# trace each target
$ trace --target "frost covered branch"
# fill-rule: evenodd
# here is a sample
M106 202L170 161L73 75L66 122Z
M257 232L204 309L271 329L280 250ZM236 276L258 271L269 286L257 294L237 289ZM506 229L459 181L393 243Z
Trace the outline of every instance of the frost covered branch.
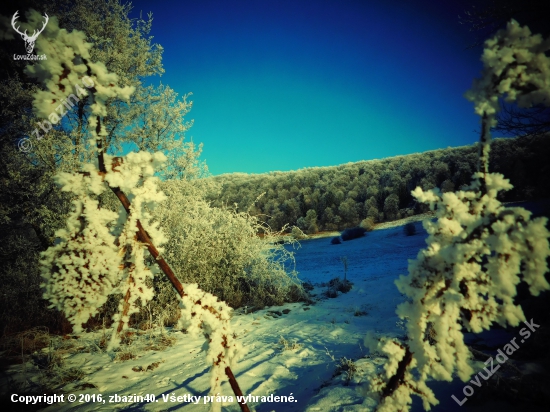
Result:
M465 97L474 102L476 113L482 117L482 132L480 150L480 171L488 173L490 141L490 128L496 125L496 114L500 109L499 98L503 97L508 102L517 102L519 107L531 107L540 104L550 106L550 57L546 56L545 52L550 49L550 38L543 40L540 34L532 35L528 27L522 27L513 19L508 24L506 29L498 32L495 37L486 41L484 51L481 59L484 64L484 69L481 78L474 81L473 88L466 93Z
M485 66L482 78L474 82L474 87L466 96L475 103L476 112L483 118L480 142L480 167L469 187L457 192L442 193L437 189L427 191L417 188L412 194L418 201L428 204L436 213L437 221L423 223L428 233L427 248L420 251L416 260L409 262L409 275L400 277L396 282L399 291L409 298L397 307L397 313L402 319L407 318L408 344L368 334L365 342L371 350L385 353L389 358L382 373L371 381L369 393L380 400L379 411L395 411L408 410L412 402L412 394L420 397L426 410L439 403L426 383L428 379L451 381L455 373L465 382L473 372L470 352L464 341L463 330L476 333L490 328L493 323L515 326L525 319L522 308L514 303L518 282L525 281L534 297L550 287L545 277L550 250L548 241L547 218L530 219L531 213L520 207L505 208L497 198L500 191L512 189L512 185L502 175L489 172L490 127L494 126L499 97L504 96L509 101L517 101L523 107L538 104L550 105L550 59L543 54L550 46L550 39L543 41L540 35L531 36L529 29L511 21L507 28L486 42L482 60Z
M50 300L51 306L64 311L77 333L82 331L82 324L95 314L110 294L121 293L124 297L113 320L119 324L114 328L110 348L117 345L119 332L128 325L130 315L138 310L138 301L143 305L153 297L153 290L146 282L153 274L144 261L144 247L148 248L179 294L182 301L184 320L192 331L202 330L206 336L208 345L207 358L212 364L211 390L214 395L220 387L224 372L229 377L232 389L242 398L242 394L230 368L240 348L233 337L230 326L229 307L214 296L202 291L195 285L188 285L186 292L152 241L161 244L166 241L156 222L152 222L150 212L165 196L157 187L159 179L154 175L166 161L166 156L160 152L153 154L147 152L131 153L123 158L113 158L105 154L107 143L102 117L107 115L107 107L111 99L127 100L134 91L134 87L118 87L118 75L109 72L103 63L95 63L89 60L90 43L86 43L84 34L75 30L70 33L58 26L57 19L52 18L52 22L37 44L37 49L48 53L49 59L29 68L28 74L39 79L46 89L35 94L34 108L39 116L52 112L52 103L67 98L72 85L85 76L92 78L94 85L87 94L90 105L87 119L79 112L81 125L86 121L91 133L90 147L97 145L97 164L84 164L82 173L57 173L56 180L63 190L75 194L74 210L67 221L67 228L55 233L61 242L43 253L42 266L44 297ZM105 190L106 182L122 203L123 209L118 214L101 208L95 198ZM219 411L220 405L213 402L212 408ZM242 411L248 411L246 404L240 403Z

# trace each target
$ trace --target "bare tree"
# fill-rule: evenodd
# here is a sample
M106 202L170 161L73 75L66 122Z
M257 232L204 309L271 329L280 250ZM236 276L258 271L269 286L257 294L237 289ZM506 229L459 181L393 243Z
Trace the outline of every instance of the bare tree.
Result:
M507 136L535 136L550 133L550 108L542 105L537 105L530 108L520 108L516 105L512 105L501 101L500 104L501 110L498 116L498 124L493 130L501 133Z
M527 25L533 33L540 33L545 39L550 33L550 26L548 23L550 15L550 3L546 0L482 0L473 5L468 6L462 15L459 15L459 23L469 28L469 32L476 32L476 39L468 48L482 47L485 39L492 37L499 30L505 28L507 22L513 19L517 21L523 26Z
M503 29L510 20L514 19L523 26L528 26L533 34L540 34L546 39L550 34L550 0L483 0L465 10L463 14L459 16L459 22L468 28L470 32L476 32L476 38L467 48L481 47L486 39L492 37L498 30ZM530 108L521 108L514 104L508 104L501 101L501 109L497 116L498 125L491 130L506 136L535 136L550 132L550 108L541 105L537 105Z

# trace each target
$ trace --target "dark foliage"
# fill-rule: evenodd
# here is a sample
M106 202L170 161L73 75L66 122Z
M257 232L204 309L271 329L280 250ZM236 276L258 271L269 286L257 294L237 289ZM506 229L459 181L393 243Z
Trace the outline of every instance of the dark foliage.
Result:
M366 229L358 226L358 227L349 228L345 230L344 231L341 235L341 237L343 241L347 241L359 238L364 236L367 231Z
M341 240L339 236L332 238L331 243L331 244L335 245L336 244L341 244Z
M342 293L346 293L350 291L352 288L353 283L346 279L342 280L338 277L329 281L329 286Z
M548 21L550 17L550 3L546 0L523 0L519 2L516 0L482 0L471 6L466 8L463 13L459 15L459 23L465 26L467 30L475 34L475 40L470 44L469 48L482 47L485 40L495 35L498 30L505 28L507 23L512 19L516 20L522 25L527 25L533 33L539 33L546 37L550 32Z
M528 108L520 108L514 105L501 102L501 110L498 114L498 121L497 125L493 130L504 135L513 137L518 136L533 136L542 135L550 132L550 108L543 105L538 105Z
M308 280L307 280L303 282L302 283L302 289L303 287L304 291L309 292L313 290L314 288L314 286L312 282Z
M405 225L404 226L404 232L406 235L407 236L412 236L416 234L416 227L414 223L410 222Z
M334 289L329 287L324 293L324 295L328 298L336 298L338 295L338 291L337 291Z
M342 280L338 277L330 280L327 285L327 289L324 293L326 297L331 298L336 298L339 292L342 293L347 293L353 288L353 283L346 279Z

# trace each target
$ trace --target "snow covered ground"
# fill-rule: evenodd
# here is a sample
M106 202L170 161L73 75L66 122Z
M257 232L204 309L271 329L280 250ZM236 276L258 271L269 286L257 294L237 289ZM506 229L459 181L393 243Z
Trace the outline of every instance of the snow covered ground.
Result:
M280 411L370 411L375 402L364 395L364 388L369 376L383 363L383 359L367 355L363 342L366 331L371 330L388 335L401 336L405 334L403 324L395 314L395 308L403 299L393 283L400 274L407 274L408 259L413 259L424 245L425 234L420 222L416 222L417 235L406 237L402 227L394 227L370 232L363 238L332 245L329 237L304 241L296 252L296 267L302 280L308 280L315 285L313 304L295 303L248 313L244 310L237 311L232 318L232 327L246 351L244 358L232 369L244 394L255 396L293 396L293 402L268 402L250 398L251 409L261 412ZM60 387L58 393L77 394L77 401L53 404L44 410L51 411L127 410L134 411L208 411L210 405L203 402L209 392L209 368L201 351L204 340L176 331L166 331L166 337L175 339L175 344L167 349L138 352L136 358L123 361L114 361L110 355L86 345L79 353L66 353L65 368L76 368L86 373L79 381ZM464 410L449 397L454 392L461 400L462 382L438 384L436 394L442 402L434 411ZM354 284L351 292L327 299L322 293L328 288L321 285L336 277L344 278L343 256L347 258L348 266L346 277ZM148 394L155 395L155 402L137 401L123 396ZM31 381L38 378L37 366L28 361L26 376ZM226 398L222 411L240 411L236 401ZM222 385L222 396L234 396L227 382ZM88 342L100 339L101 331L86 338ZM92 401L94 394L101 394L106 403ZM159 339L144 332L140 340ZM415 402L413 410L423 410ZM21 370L21 364L11 370Z

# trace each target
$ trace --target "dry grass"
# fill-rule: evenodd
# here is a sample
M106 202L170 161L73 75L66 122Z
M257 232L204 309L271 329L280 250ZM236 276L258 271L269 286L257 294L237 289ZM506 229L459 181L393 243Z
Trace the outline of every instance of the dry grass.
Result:
M28 394L41 393L54 393L62 391L64 386L71 384L84 388L94 386L85 380L87 372L73 362L69 363L69 358L73 355L79 353L91 353L104 352L110 338L110 331L104 329L103 334L99 331L89 334L85 333L79 336L51 336L46 328L34 328L27 331L4 336L0 341L0 347L4 352L4 359L9 358L11 364L18 363L22 365L16 371L7 376L9 387L13 388L12 393ZM174 345L177 339L156 324L144 323L140 326L145 330L134 329L122 331L122 344L114 357L114 362L122 362L139 358L140 354L148 350L161 351ZM154 370L158 365L153 364L145 367L144 371Z
M165 334L161 333L161 334L154 335L153 339L150 340L144 347L145 350L161 351L165 349L174 345L176 341L175 337Z
M345 385L348 385L355 375L357 371L357 367L353 359L348 359L345 357L341 358L333 377L342 374L344 374Z
M50 345L51 339L47 327L36 327L29 330L13 334L3 336L0 340L0 347L5 351L4 355L10 363L24 363L28 360L28 356L37 351Z
M283 351L289 350L291 351L299 349L302 347L302 344L297 343L297 340L293 340L292 342L287 341L282 335L278 343Z
M161 351L174 345L177 339L173 336L166 333L164 327L154 326L145 330L126 330L121 333L121 345L116 353L114 360L117 362L123 362L129 360L138 358L140 353L147 351Z
M159 367L161 363L162 363L166 362L164 360L160 361L154 362L147 366L148 367L136 366L131 369L135 372L145 372L152 371Z
M137 356L134 351L129 349L130 348L126 348L121 351L117 352L114 359L115 362L122 362L130 360L137 358Z

